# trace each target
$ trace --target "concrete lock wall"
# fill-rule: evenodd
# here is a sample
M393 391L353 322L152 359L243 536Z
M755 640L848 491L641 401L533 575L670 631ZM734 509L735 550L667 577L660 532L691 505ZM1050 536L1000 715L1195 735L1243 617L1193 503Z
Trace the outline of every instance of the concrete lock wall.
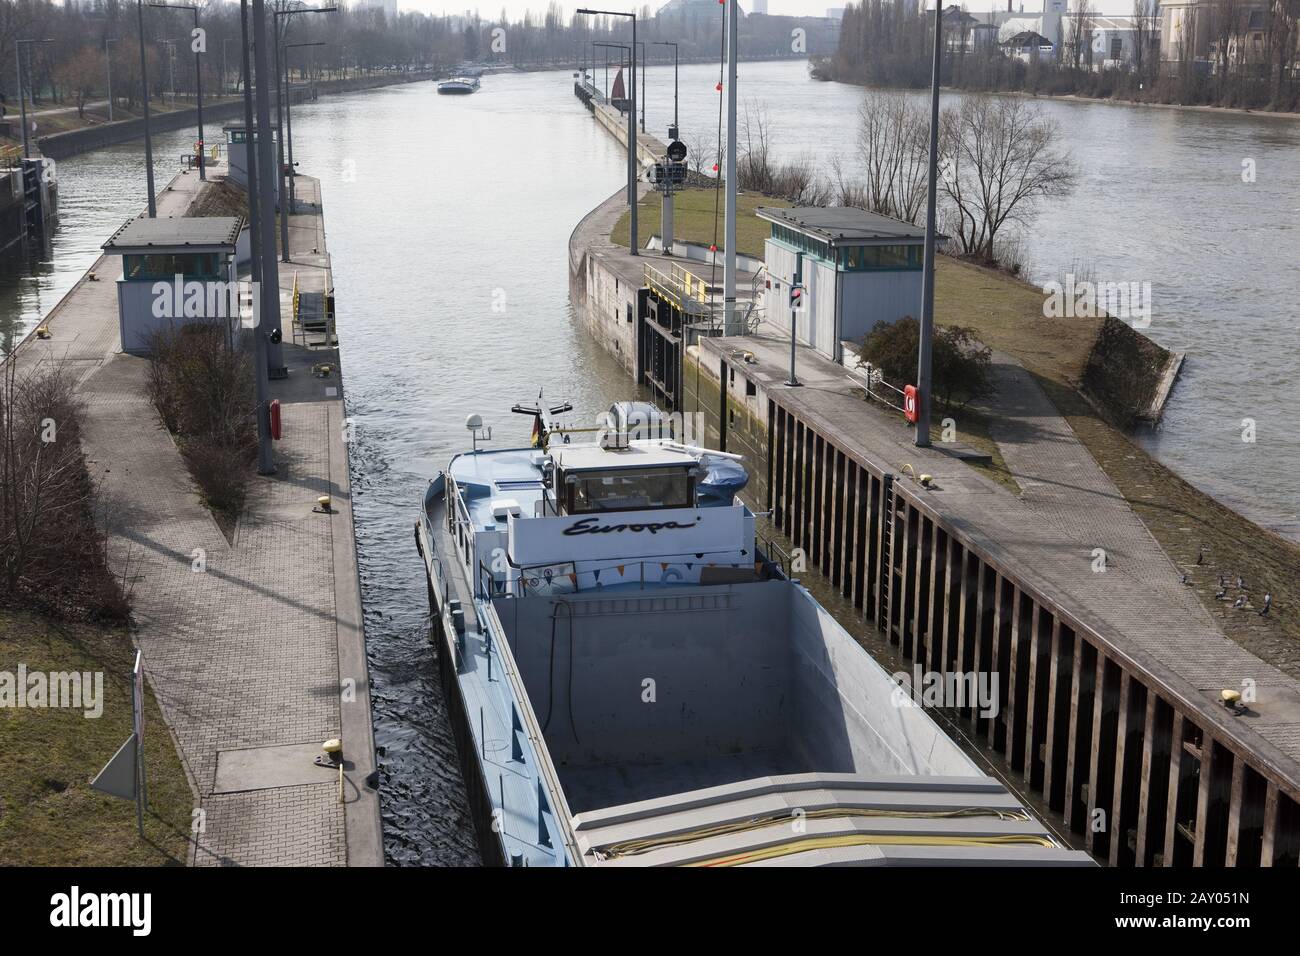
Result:
M634 379L640 376L637 361L637 320L639 297L639 289L621 278L603 264L600 258L586 252L582 257L582 264L571 276L571 297L576 315L596 341L615 357Z

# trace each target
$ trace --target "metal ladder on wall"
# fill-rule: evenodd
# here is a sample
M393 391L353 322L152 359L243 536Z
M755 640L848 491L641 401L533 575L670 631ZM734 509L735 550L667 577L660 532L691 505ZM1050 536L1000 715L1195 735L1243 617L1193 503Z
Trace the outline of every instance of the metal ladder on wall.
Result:
M892 644L893 636L890 629L890 612L894 577L893 560L893 544L896 509L893 473L885 473L882 479L881 495L882 501L882 518L883 524L880 537L881 543L878 565L882 577L877 602L877 625Z

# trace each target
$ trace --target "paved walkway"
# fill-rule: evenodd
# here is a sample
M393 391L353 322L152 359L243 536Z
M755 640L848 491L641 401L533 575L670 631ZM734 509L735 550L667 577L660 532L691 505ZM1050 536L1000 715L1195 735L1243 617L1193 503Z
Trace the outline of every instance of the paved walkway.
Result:
M800 345L797 362L802 389L784 388L789 362L789 338L761 334L703 341L704 349L733 355L748 350L756 357L745 373L798 416L885 470L898 474L904 462L935 476L935 487L928 492L904 478L903 492L925 500L990 557L1015 570L1023 582L1054 598L1146 670L1160 676L1198 709L1217 734L1239 737L1294 779L1300 779L1300 683L1227 638L1190 589L1180 583L1181 574L1031 378L1017 367L1002 366L999 409L1010 416L992 432L1024 493L1018 497L938 449L917 449L912 443L912 433L899 418L865 407L846 370ZM1247 677L1260 687L1255 715L1248 721L1232 718L1217 702L1222 688L1240 688ZM1104 548L1107 557L1105 573L1093 572L1093 548Z
M92 475L100 482L112 568L130 582L137 637L152 686L179 746L204 814L192 861L197 865L381 865L382 855L377 795L364 784L374 759L344 434L344 409L337 371L327 380L311 377L311 363L337 364L337 353L285 347L290 379L272 383L272 397L283 401L284 439L276 443L277 475L253 480L233 542L229 543L199 499L176 448L145 395L147 360L120 353L115 289L121 258L101 258L92 269L98 281L81 280L49 315L50 340L29 339L17 354L24 365L47 358L79 369L79 393L86 406L85 445ZM276 753L249 749L312 744L342 736L348 772L341 804L335 774L301 759L288 766L264 762L261 771L218 786L218 761ZM158 215L182 215L198 193L198 175L188 172L158 193ZM307 237L323 252L323 223L314 211L293 223L292 238ZM313 514L317 496L331 493L337 514ZM282 301L287 301L295 267L281 264ZM318 199L315 181L299 178L300 191ZM324 272L320 253L301 272ZM286 343L290 338L288 308L283 310Z

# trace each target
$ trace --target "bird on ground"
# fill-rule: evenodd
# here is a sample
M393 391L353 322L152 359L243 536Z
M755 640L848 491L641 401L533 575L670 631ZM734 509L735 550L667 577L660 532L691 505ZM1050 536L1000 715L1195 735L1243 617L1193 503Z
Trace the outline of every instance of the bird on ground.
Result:
M1198 549L1198 554L1196 562L1197 565L1201 565L1203 563L1204 555L1204 548Z
M1226 599L1226 590L1221 588L1214 595L1215 599L1220 601Z
M1243 594L1236 599L1232 605L1234 609L1241 609L1245 607L1246 603L1246 598Z
M1237 588L1240 590L1249 590L1249 589L1243 577L1239 576L1237 578Z
M1266 593L1265 595L1262 609L1258 612L1260 616L1265 616L1270 612L1271 606L1271 593Z
M1180 583L1186 586L1190 586L1189 576L1185 573L1181 575Z

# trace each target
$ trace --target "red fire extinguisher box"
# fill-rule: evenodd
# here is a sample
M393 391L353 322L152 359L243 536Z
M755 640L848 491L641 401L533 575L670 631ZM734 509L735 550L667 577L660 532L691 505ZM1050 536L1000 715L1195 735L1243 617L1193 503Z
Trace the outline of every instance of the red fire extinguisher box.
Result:
M919 414L919 403L918 405L919 394L918 390L915 386L908 384L903 390L904 399L903 404L905 417L909 422L914 423L918 420Z
M271 435L274 440L280 440L281 436L281 404L279 399L274 399L269 404L270 427Z

